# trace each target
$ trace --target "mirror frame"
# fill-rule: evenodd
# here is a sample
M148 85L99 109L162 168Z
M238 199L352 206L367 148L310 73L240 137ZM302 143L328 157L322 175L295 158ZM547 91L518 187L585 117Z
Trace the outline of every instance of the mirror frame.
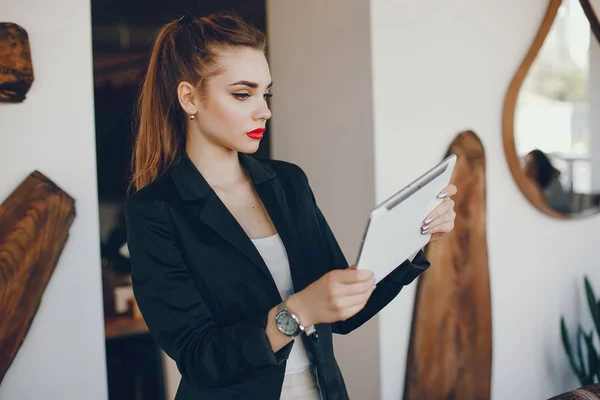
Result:
M588 214L583 215L575 214L563 214L551 208L539 194L538 190L525 174L517 154L514 135L514 119L517 100L520 89L551 28L562 0L550 0L550 1L540 27L527 53L512 80L505 98L502 123L503 141L506 159L514 179L521 191L536 208L546 214L559 219L577 219L591 216ZM581 0L579 1L590 24L591 29L597 39L600 43L600 24L596 13L589 0Z
M595 10L593 6L589 0L580 0L580 3L588 20L590 24L590 27L596 38L600 43L600 22L598 16L597 10Z

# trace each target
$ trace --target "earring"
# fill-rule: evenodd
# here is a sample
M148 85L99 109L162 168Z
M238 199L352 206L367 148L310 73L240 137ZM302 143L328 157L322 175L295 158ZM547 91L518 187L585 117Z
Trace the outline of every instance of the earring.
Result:
M195 119L195 115L193 114L191 114L189 118L191 119L189 120L194 120Z

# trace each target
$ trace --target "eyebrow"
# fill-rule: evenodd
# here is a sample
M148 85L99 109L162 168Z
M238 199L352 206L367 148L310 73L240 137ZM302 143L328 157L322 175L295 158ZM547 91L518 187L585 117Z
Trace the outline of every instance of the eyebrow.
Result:
M257 83L243 80L241 81L239 81L232 84L229 86L236 86L240 85L247 86L254 89L258 88L259 85ZM273 83L272 81L267 87L267 89L270 89L272 87Z

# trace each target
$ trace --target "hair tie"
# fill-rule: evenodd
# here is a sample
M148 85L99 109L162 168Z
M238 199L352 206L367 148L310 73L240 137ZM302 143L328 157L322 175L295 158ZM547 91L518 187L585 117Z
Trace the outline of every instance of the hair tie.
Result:
M179 25L189 25L193 23L194 17L189 14L190 13L185 13L179 20Z

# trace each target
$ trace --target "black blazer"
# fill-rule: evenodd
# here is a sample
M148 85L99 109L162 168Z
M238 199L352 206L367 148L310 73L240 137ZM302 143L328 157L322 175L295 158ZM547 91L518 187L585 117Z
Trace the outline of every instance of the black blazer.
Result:
M246 399L277 400L280 396L287 360L294 340L274 354L265 332L268 311L282 301L277 287L260 255L249 238L185 153L170 169L157 180L131 196L125 204L134 293L144 318L158 345L175 361L182 376L176 399ZM348 264L316 202L305 174L297 165L279 161L259 161L241 153L239 158L269 214L285 246L289 260L294 289L298 292L331 270L347 268ZM317 334L310 338L301 336L317 374L323 400L348 399L348 393L333 352L332 333L347 334L362 325L386 305L408 284L430 265L420 251L413 263L406 261L379 283L363 310L347 320L331 324L316 325Z

